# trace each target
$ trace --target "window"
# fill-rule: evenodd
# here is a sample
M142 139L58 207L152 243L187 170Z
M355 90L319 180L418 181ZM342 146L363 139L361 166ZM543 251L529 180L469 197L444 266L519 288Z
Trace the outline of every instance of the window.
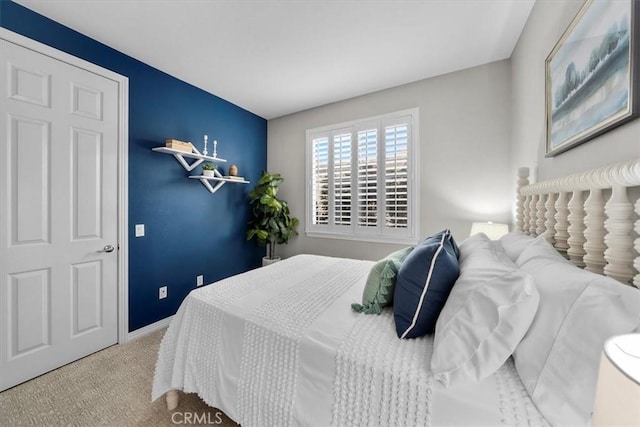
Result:
M418 108L332 126L307 130L307 210L306 233L311 236L398 243L416 243L418 235L417 222L417 168Z

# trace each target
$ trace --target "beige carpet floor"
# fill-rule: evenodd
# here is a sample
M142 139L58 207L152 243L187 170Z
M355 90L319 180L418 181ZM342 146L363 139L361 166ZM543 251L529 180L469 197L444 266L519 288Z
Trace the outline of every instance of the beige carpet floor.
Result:
M196 425L201 424L231 426L237 426L221 412L208 406L194 394L180 394L180 406L172 413L167 410L163 398L151 403L151 389L158 347L165 331L162 330L123 345L115 345L10 389L0 394L0 426L91 426L98 425L121 426L151 426ZM203 423L192 423L196 419Z

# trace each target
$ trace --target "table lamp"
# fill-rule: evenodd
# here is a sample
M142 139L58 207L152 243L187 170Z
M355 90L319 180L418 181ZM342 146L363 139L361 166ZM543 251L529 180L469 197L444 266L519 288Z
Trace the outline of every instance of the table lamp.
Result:
M478 233L483 233L487 235L491 240L498 240L502 236L509 232L508 224L494 223L490 221L488 222L473 222L471 228L470 237Z
M606 342L601 360L597 383L593 417L593 426L640 426L640 333L612 337Z

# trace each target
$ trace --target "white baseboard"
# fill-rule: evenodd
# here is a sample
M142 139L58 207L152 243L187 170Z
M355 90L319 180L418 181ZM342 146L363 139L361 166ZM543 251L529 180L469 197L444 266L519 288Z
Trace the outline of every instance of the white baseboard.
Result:
M167 327L170 323L173 317L172 315L168 317L141 328L135 330L127 334L127 342L134 340L152 333Z

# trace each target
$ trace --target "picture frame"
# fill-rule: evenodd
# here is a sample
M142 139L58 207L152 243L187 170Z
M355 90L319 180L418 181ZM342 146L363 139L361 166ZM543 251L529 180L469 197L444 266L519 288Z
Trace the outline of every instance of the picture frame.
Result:
M546 157L553 157L638 117L640 110L640 83L637 78L640 41L637 33L640 28L640 0L619 0L615 1L587 0L545 60Z

